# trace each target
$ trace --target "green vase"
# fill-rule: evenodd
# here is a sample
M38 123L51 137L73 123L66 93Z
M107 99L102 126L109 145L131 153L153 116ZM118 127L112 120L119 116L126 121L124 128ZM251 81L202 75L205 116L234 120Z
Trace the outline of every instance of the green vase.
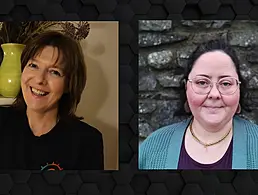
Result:
M5 97L16 97L19 91L20 91L21 75L21 54L25 46L25 45L21 44L11 43L5 43L7 44L2 44L1 47L4 53L3 60L1 64L0 71L0 94Z

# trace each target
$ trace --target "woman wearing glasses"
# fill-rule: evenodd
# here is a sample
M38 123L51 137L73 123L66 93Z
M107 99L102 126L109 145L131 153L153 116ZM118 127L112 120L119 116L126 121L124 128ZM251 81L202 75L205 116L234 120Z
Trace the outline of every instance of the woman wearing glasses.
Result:
M235 53L232 48L221 40L210 41L199 46L192 55L182 80L183 93L181 98L182 102L181 114L188 114L189 118L181 122L164 127L154 132L140 145L139 154L139 168L142 169L258 169L258 126L237 116L241 112L241 108L247 110L249 109L243 98L245 90L245 83L240 74L239 63Z

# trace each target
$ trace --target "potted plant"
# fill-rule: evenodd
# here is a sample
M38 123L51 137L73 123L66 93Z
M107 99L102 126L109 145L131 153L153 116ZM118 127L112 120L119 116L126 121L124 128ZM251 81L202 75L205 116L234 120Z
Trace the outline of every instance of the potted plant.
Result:
M46 31L53 27L57 30L69 36L78 41L84 39L88 36L90 28L89 23L85 21L75 22L63 22L41 21L31 21L29 22L0 22L0 43L2 50L0 48L0 61L1 65L0 70L0 94L5 97L16 97L20 89L21 67L20 60L21 54L27 42L34 38L41 33Z

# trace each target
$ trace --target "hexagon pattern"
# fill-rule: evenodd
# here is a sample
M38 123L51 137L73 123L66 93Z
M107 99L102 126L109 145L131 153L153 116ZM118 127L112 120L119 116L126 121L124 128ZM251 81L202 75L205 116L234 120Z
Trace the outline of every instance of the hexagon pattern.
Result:
M65 13L65 12L63 8L60 4L52 4L48 5L44 8L43 15L46 19L47 20L62 20L62 18L64 18L66 14Z
M26 0L16 0L14 1L15 5L26 5Z
M155 194L169 195L167 187L166 188L165 184L161 183L152 183L149 188L147 192L147 195L157 195Z
M24 184L16 184L12 187L11 192L11 194L14 195L24 194L25 195L25 194L29 195L33 193L32 192L30 188L29 189L28 185Z
M72 193L70 194L76 193L78 189L79 189L83 182L82 181L79 175L75 174L68 174L70 175L66 175L66 176L62 181L61 185L64 190L68 193Z
M120 24L119 31L119 43L122 44L126 44L126 45L130 44L132 39L133 39L134 33L129 24Z
M149 179L147 175L143 174L136 174L132 179L130 184L131 184L132 187L135 192L143 193L146 192L150 185L151 184Z
M0 181L2 185L1 184L0 190L0 194L6 194L11 190L13 186L13 182L11 176L7 174L1 174L0 177Z
M152 19L152 20L156 19L158 20L163 18L167 18L168 14L167 10L166 10L165 6L159 5L152 5L149 10L147 14L148 19Z
M26 3L27 1L26 5L30 12L30 13L34 15L35 14L43 14L43 11L45 7L47 4L47 0L27 0Z
M225 194L229 195L234 194L258 194L258 178L256 170L252 172L244 171L217 171L213 172L191 171L173 171L153 172L139 171L135 168L137 161L137 125L138 117L137 113L138 67L138 48L137 43L138 19L182 19L186 20L201 19L226 19L230 20L237 19L258 19L258 0L145 0L54 0L0 0L0 20L97 20L116 20L120 22L119 35L120 48L119 52L120 76L119 75L120 87L120 132L119 136L120 140L119 146L120 160L119 171L77 171L47 172L42 173L31 171L10 171L0 172L0 194L24 194L28 195L33 194L53 194L57 195L62 194L111 194L137 195L172 194L181 194L186 195L191 194ZM130 163L134 164L132 167Z
M116 7L117 5L117 4L116 0L102 1L98 0L97 2L96 0L96 6L99 12L102 13L112 13Z
M252 3L248 0L244 1L240 0L236 0L233 4L233 8L236 14L242 15L247 14L248 14L253 6Z
M95 5L89 5L85 6L85 5L79 10L78 14L82 21L83 20L96 20L98 17L99 13Z
M169 13L173 13L173 14L177 13L181 13L183 10L186 4L187 3L183 0L173 0L175 1L166 0L165 3L165 7Z
M212 0L214 1L206 0L200 0L198 4L200 9L203 14L216 14L220 6L220 1L218 0Z
M30 16L30 12L26 6L22 5L18 6L15 6L10 13L10 14L14 20L21 21L28 20Z
M72 2L68 0L63 0L61 5L62 5L63 8L66 13L77 13L79 11L83 4L82 3L80 0L73 0Z
M131 0L130 5L131 6L134 13L137 14L146 14L150 8L151 4L150 4L149 0L140 0L142 1L136 0Z

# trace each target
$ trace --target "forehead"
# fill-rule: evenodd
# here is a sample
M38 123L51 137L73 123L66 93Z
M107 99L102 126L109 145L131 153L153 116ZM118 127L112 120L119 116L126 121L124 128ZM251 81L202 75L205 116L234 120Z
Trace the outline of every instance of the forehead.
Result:
M211 51L213 52L208 52L202 55L198 58L194 64L190 74L196 75L199 74L203 74L208 75L212 77L218 77L222 75L228 75L236 77L238 76L237 74L235 65L230 56L225 53L222 51Z
M53 66L62 67L62 69L64 65L63 61L63 57L62 53L58 48L50 46L46 46L44 47L36 52L37 53L33 56L32 60L35 60L39 62Z

